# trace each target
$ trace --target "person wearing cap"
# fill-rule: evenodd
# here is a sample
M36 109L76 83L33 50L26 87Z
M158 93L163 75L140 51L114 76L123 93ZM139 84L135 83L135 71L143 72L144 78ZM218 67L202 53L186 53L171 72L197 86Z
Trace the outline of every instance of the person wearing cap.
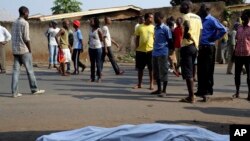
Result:
M111 18L107 17L105 17L105 24L102 28L103 38L104 39L103 43L102 60L102 65L101 69L103 69L103 65L105 61L105 56L108 56L109 59L116 74L117 75L121 75L125 72L124 71L120 69L120 68L116 62L114 57L113 54L111 46L112 46L112 42L118 49L120 48L119 44L112 39L110 33L108 26L112 24Z
M52 21L50 22L50 26L49 28L45 34L48 40L48 44L49 56L49 64L48 69L51 69L52 65L53 65L54 68L58 68L57 67L56 65L58 64L57 60L58 50L58 45L55 38L57 34L60 30L57 26L57 22L56 21Z
M73 26L75 30L73 33L74 40L73 43L73 49L72 60L74 64L74 70L73 74L75 75L79 74L79 65L82 69L83 72L86 67L83 63L81 63L79 59L80 53L84 52L83 51L83 38L81 30L79 29L80 25L80 21L76 20L73 21Z

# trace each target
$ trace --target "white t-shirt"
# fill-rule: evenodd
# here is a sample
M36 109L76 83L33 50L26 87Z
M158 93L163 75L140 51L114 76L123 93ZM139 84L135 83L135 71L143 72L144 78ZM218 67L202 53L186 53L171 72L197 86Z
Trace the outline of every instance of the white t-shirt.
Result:
M106 43L107 47L111 47L112 43L111 41L111 37L108 26L103 26L102 30L105 43ZM104 44L103 45L104 47Z
M0 42L2 42L11 40L11 35L5 27L0 26Z
M102 48L102 44L100 40L98 32L100 29L100 28L97 29L93 31L92 28L89 33L89 46L90 44L89 48L93 49L97 49Z
M60 28L54 28L56 29L52 28L49 28L47 32L46 31L46 36L50 35L49 36L49 45L57 46L58 45L55 38L57 34L60 30Z

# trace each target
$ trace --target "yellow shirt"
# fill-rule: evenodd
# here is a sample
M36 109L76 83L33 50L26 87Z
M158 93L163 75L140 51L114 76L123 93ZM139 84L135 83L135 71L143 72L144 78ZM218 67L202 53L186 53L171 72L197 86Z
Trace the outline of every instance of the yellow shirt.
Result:
M199 44L200 36L202 27L202 23L201 18L197 15L192 13L188 13L183 16L183 20L188 22L190 26L189 31L189 33L194 41L185 39L182 40L182 47L190 45L194 43L197 48L198 48Z
M62 49L66 49L69 48L69 43L68 36L69 34L67 30L63 28L62 29L64 32L64 34L60 36L60 44L62 48Z
M136 51L147 52L151 51L153 50L154 38L154 26L152 25L148 25L142 24L136 29L135 34L135 35L140 37L139 46L136 50Z

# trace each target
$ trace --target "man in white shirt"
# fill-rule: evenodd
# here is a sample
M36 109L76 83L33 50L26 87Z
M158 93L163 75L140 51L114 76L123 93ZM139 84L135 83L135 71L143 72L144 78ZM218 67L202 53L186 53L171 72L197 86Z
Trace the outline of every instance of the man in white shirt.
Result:
M116 74L117 75L121 75L125 72L122 70L121 71L118 65L115 60L114 56L113 55L112 48L111 50L112 43L118 48L120 48L119 44L114 41L111 37L109 30L108 25L111 25L112 22L110 18L109 17L105 17L105 24L102 29L104 41L103 42L103 46L102 61L102 65L101 69L103 69L103 64L105 60L105 56L107 55L109 59Z
M47 34L45 34L48 39L48 43L49 57L49 67L47 68L51 69L52 64L54 68L58 68L57 67L56 65L58 64L57 60L58 50L58 45L56 41L55 37L60 30L57 26L57 22L55 21L53 21L49 24L51 24L51 26L46 33Z
M11 40L11 35L6 28L0 25L0 61L1 59L0 64L0 73L6 73L6 64L5 66L6 55L4 45L8 43L7 42Z

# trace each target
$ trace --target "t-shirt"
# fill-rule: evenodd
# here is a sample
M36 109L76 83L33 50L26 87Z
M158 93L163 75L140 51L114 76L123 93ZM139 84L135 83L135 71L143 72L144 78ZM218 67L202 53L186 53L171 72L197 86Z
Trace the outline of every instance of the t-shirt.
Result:
M56 29L52 28L49 28L47 32L46 31L46 36L49 36L49 45L57 46L58 45L55 38L57 34L60 30L59 28L54 28Z
M140 47L137 47L136 51L144 52L148 52L153 50L154 38L154 26L152 25L147 25L143 24L141 25L136 29L135 34L135 35L140 37L139 46Z
M182 41L182 47L185 46L191 45L191 44L195 43L195 45L198 49L200 37L202 27L202 23L201 18L197 15L192 13L188 13L183 16L183 20L188 22L190 26L189 29L188 33L189 33L194 40L195 41L185 39L185 37Z
M104 40L107 46L107 47L111 47L112 44L111 37L108 26L103 26L102 30L103 36L105 40ZM103 45L104 47L104 42Z
M169 27L164 24L159 25L161 26L156 25L155 28L154 44L154 48L153 51L152 56L158 57L159 56L167 56L169 52L168 53L169 48L169 44L168 43L171 38L172 40L172 33Z
M76 29L78 30L73 33L74 38L73 47L75 49L82 49L83 47L82 42L81 42L83 39L83 37L80 29Z
M180 48L181 46L181 44L183 36L183 31L181 26L177 26L174 30L173 34L175 35L173 35L174 39L174 47L176 48Z

